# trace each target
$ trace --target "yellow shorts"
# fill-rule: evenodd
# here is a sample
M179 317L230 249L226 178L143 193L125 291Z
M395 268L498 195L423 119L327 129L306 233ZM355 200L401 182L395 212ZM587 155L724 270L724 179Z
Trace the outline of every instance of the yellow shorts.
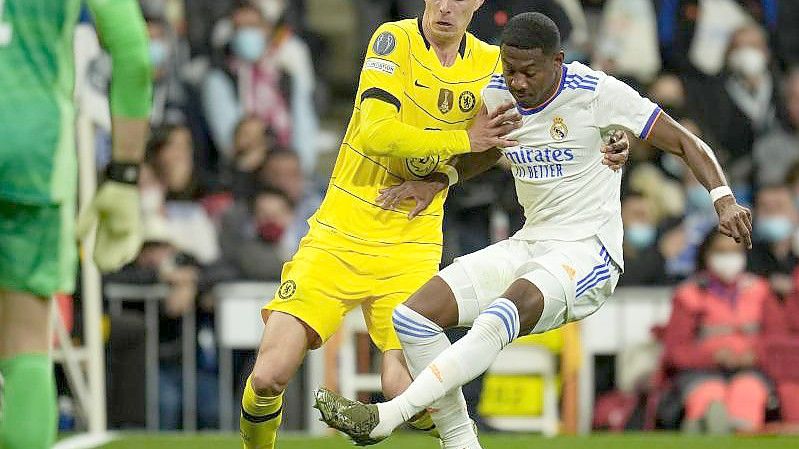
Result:
M284 265L281 277L281 285L272 301L262 308L263 316L265 322L270 311L280 311L300 319L315 331L324 343L338 330L346 314L357 306L361 306L371 339L381 351L402 348L392 326L393 308L404 301L438 272L441 253L441 246L412 244L380 245L362 243L331 230L317 228L312 229L302 241L293 259Z

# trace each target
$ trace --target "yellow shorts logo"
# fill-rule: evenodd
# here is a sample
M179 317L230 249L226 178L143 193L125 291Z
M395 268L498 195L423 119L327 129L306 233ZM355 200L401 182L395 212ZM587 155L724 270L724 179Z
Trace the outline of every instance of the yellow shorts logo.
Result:
M278 292L278 296L282 299L288 299L294 295L296 291L296 283L292 280L287 280L280 285Z

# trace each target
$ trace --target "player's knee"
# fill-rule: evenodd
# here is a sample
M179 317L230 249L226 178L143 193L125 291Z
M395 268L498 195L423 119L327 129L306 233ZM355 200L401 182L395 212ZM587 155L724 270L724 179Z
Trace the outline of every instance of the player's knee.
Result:
M518 312L522 330L528 332L534 328L543 313L544 307L544 298L540 289L530 281L526 279L518 279L512 283L503 296L514 303Z
M443 328L433 320L404 304L399 304L392 313L392 322L396 333L401 342L405 342L409 339L414 342L420 338L424 339L434 337L443 332Z
M458 306L454 295L450 287L443 279L438 276L434 276L409 298L403 305L407 307L425 318L435 323L442 328L448 328L458 324Z
M258 396L275 396L281 394L286 388L292 377L288 374L280 372L280 370L274 368L254 369L251 375L251 384L253 389Z

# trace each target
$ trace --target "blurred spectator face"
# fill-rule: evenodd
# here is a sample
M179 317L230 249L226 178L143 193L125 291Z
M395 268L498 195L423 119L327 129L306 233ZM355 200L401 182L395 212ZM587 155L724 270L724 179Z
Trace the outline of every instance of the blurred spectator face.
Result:
M648 91L648 97L663 107L676 109L680 109L684 106L685 100L685 95L683 83L678 76L671 74L663 74L656 79Z
M785 97L786 95L786 105L789 119L791 124L795 129L799 130L799 69L795 69L787 79L786 84Z
M248 117L243 119L237 128L234 138L234 156L237 168L243 171L251 172L257 169L263 162L265 157L269 150L265 124L258 117Z
M686 212L690 214L715 214L715 208L707 190L703 185L698 182L691 170L686 168L683 172L683 184L685 192L686 204Z
M169 53L169 47L164 23L157 20L148 20L147 26L149 37L149 55L153 70L154 79L159 79L165 74L165 67Z
M483 4L483 0L462 0L458 1L446 0L425 0L425 8L423 16L423 20L426 26L426 31L431 34L430 39L437 43L446 42L450 42L454 40L460 40L467 29L475 12Z
M299 202L305 194L305 180L302 171L299 158L295 153L288 151L282 152L273 154L267 160L261 172L261 178L264 183L275 187L285 192L292 201Z
M171 191L179 191L185 188L190 181L193 169L193 154L192 139L189 130L184 127L176 127L170 134L165 144L159 149L156 161L158 165L157 170L162 183Z
M174 260L177 253L175 247L171 244L168 226L165 220L159 216L145 217L142 223L143 238L144 242L137 260L139 266L158 268Z
M231 47L234 53L238 58L251 63L260 60L266 48L266 33L264 20L259 10L251 6L244 6L235 10L233 14L232 19L235 30L231 43Z
M770 243L783 242L791 237L797 221L797 211L790 190L782 185L774 187L764 187L757 194L756 202L755 231L762 239Z
M286 0L258 0L257 3L262 15L269 24L275 24L282 17L286 7Z
M258 234L264 241L273 243L279 241L283 235L286 228L293 222L293 210L287 198L278 193L270 192L262 192L257 194L254 201L253 210L256 227Z
M759 27L753 26L746 26L736 31L731 38L727 61L728 67L732 72L749 79L757 79L762 77L768 71L769 52L764 32Z
M139 266L153 268L159 268L169 263L177 255L174 247L167 243L161 242L145 242L143 245L139 255L137 258L137 263Z
M624 228L624 242L635 248L640 249L646 248L654 244L656 235L656 227L654 221L654 214L652 206L645 197L637 195L633 195L625 198L622 204L622 217Z
M704 262L709 271L724 281L731 282L737 278L744 270L746 263L746 257L743 247L731 238L720 234L716 234L705 256L706 260Z

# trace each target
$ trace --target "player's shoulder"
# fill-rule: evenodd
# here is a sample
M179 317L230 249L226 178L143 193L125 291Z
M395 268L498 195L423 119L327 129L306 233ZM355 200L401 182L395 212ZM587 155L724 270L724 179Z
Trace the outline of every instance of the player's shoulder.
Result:
M596 70L582 63L577 61L572 61L574 62L564 63L568 76L575 76L588 77L594 79L603 79L608 76L606 73L599 70Z
M501 72L500 47L490 44L481 40L472 34L467 32L465 36L466 49L465 58L472 58L476 63L492 73Z
M598 88L604 83L608 75L601 71L595 70L579 62L571 62L564 65L564 77L562 87L565 90L571 90L577 93L585 94L592 93L596 93Z
M492 110L501 104L510 101L515 101L509 91L505 81L504 76L500 73L494 73L491 77L488 83L482 90L482 99L488 110Z
M418 32L415 27L415 19L405 19L407 20L394 21L382 23L374 32L370 41L367 52L379 56L386 56L396 52L399 53L407 53L412 46L415 40L419 39Z
M563 87L565 89L572 89L577 91L598 93L611 94L621 91L633 90L632 88L624 82L602 71L593 69L586 65L576 61L570 63L564 64L566 74Z

